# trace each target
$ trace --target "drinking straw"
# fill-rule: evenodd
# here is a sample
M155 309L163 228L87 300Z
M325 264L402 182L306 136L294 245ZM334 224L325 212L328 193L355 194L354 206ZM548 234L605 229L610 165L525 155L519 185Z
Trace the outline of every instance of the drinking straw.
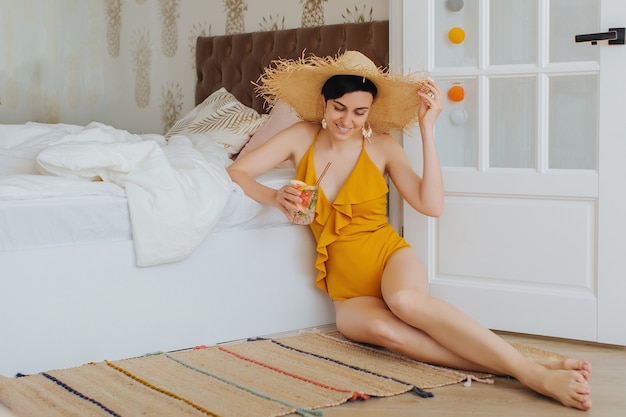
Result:
M326 173L331 164L331 162L328 162L326 166L319 177L315 184L315 186L318 186L321 181L323 177Z

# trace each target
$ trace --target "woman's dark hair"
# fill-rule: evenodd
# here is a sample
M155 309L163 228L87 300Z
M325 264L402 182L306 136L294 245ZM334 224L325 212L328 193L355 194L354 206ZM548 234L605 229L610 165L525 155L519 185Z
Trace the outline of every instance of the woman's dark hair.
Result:
M373 82L363 76L353 75L334 75L327 80L323 86L321 91L326 101L339 98L348 93L359 91L370 92L374 98L376 98L377 92L377 88Z

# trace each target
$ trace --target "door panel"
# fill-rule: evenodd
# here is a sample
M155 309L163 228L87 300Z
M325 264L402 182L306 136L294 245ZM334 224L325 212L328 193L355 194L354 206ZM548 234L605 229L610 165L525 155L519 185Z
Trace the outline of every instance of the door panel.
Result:
M597 142L588 138L595 138L598 131L597 115L598 103L598 78L596 74L584 74L582 75L555 75L549 77L549 136L549 146L548 150L549 160L548 169L569 169L596 170L597 158ZM571 120L584 119L585 123L576 123Z
M513 76L509 77L495 76L487 78L489 94L489 100L487 104L489 108L488 131L489 140L486 144L489 148L489 168L536 168L537 142L536 138L537 126L537 76Z
M569 287L569 291L575 291L593 294L595 278L595 205L591 202L582 202L562 200L477 197L461 197L451 196L447 198L446 210L438 224L437 237L437 273L434 282L444 279L470 279L474 282L482 281L486 284L503 285L513 283L520 287L535 287L540 283L545 289L564 287ZM535 218L536 227L546 231L541 235L537 234L534 229L526 227L524 219L530 217Z

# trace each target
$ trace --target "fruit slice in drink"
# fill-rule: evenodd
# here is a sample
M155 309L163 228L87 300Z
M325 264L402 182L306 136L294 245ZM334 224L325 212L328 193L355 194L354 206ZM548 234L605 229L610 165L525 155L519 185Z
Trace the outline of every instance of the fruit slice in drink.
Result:
M298 180L290 180L291 185L298 189L300 193L301 202L295 204L295 207L291 214L291 221L297 224L309 224L313 221L315 214L315 207L317 199L318 189L317 185L310 185Z

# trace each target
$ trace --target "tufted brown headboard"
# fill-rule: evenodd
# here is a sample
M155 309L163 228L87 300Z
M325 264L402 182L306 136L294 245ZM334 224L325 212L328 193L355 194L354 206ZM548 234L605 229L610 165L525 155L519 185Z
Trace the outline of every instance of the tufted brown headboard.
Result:
M325 26L207 37L198 37L196 47L196 63L197 81L195 93L195 103L199 104L214 91L223 87L236 96L238 100L260 112L266 112L263 100L256 97L252 83L258 80L264 68L276 59L292 59L299 58L303 52L319 56L335 55L346 50L358 50L372 59L377 66L387 67L389 58L389 38L388 21L338 24Z

